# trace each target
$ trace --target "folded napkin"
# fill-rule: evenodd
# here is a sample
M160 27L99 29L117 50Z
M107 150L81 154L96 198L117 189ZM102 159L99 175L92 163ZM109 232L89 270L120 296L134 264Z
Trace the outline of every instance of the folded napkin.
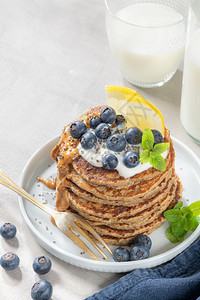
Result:
M176 257L169 263L161 267L153 269L138 269L126 275L116 282L97 293L87 298L87 300L179 300L177 299L186 300L200 300L200 240L198 240L187 249Z

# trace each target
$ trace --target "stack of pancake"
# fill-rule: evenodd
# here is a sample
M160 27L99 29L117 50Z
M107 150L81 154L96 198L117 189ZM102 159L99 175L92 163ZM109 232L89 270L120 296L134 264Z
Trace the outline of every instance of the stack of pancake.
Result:
M103 168L93 166L83 159L76 150L77 142L68 135L68 126L66 126L61 136L59 143L52 151L52 158L58 162L58 170L56 186L57 203L56 201L57 210L64 211L71 209L84 217L103 238L109 245L128 245L138 234L149 234L162 225L165 220L162 213L167 209L172 208L181 198L182 186L174 168L175 154L170 136L169 130L165 130L164 142L170 142L170 146L166 160L166 171L160 172L152 167L129 178L124 178L115 170L107 170ZM96 107L87 111L83 116L87 116L86 123L94 114L99 113L101 107ZM75 154L70 156L69 153Z

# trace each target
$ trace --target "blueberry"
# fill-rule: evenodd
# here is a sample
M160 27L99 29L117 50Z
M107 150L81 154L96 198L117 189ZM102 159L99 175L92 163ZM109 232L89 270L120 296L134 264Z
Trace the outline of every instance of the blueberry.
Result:
M152 131L154 138L154 145L158 143L163 143L163 137L161 133L157 130L152 130Z
M9 252L7 253L6 253L1 257L0 262L1 266L6 270L13 270L17 268L19 264L20 261L18 256L15 253Z
M117 248L115 249L113 254L113 258L115 261L122 262L129 261L130 259L130 254L129 250L126 249L122 247Z
M117 115L116 118L116 126L120 125L121 124L125 123L126 120L125 119L123 115Z
M1 226L0 231L2 237L6 239L11 239L15 237L16 233L16 229L15 225L14 225L10 223L5 223L5 224Z
M37 274L42 275L40 274L45 274L49 272L51 268L51 262L49 258L44 256L40 256L36 258L33 262L33 269Z
M91 118L90 123L90 127L94 129L100 124L102 123L102 119L96 116L95 116Z
M81 136L80 140L81 146L85 149L92 149L96 143L97 142L97 138L96 135L89 131L87 132Z
M96 136L100 139L107 139L111 134L110 126L108 124L102 123L100 124L96 127L95 132Z
M152 242L150 238L146 235L140 235L138 236L134 239L133 244L134 245L136 244L141 245L150 250L151 246L152 246Z
M37 282L33 284L31 291L31 296L33 300L50 300L52 295L53 290L52 286L50 282L46 280L40 280Z
M132 150L133 151L129 151L124 155L122 160L124 164L127 168L132 168L136 167L139 163L139 155L136 151Z
M115 134L111 135L108 139L106 143L107 148L112 151L116 152L120 152L124 150L126 146L126 141L124 137L122 135L118 134Z
M116 114L113 108L108 106L104 107L103 107L100 112L100 114L101 118L104 123L109 123L109 124L113 123L116 119Z
M130 250L130 260L132 260L132 261L145 259L149 257L149 249L148 249L145 247L141 245L133 245Z
M142 141L142 132L139 128L135 127L130 127L132 128L127 129L125 133L125 137L128 143L132 145L136 145L141 143Z
M109 170L113 170L117 167L118 163L118 159L117 158L114 154L109 153L107 154L103 157L103 166L104 168Z
M86 125L81 121L74 121L74 122L70 124L69 129L70 135L74 138L78 139L79 138L85 133L86 133L87 129Z

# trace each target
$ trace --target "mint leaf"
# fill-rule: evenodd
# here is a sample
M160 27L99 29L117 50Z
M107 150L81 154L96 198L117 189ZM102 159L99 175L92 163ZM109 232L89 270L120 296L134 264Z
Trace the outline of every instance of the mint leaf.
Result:
M165 171L166 169L166 163L164 159L161 155L164 152L169 148L170 144L171 143L159 143L154 145L154 136L152 132L153 131L148 128L145 128L142 135L142 146L144 151L143 152L140 158L140 162L145 163L150 162L152 166L156 169L160 171Z
M187 231L189 231L192 226L192 222L190 214L189 216L188 214L185 218L184 229Z
M189 230L193 231L198 227L199 223L196 217L191 213L187 214L185 217L185 221L184 228L187 232Z
M174 207L174 209L177 209L182 207L183 206L183 202L181 201L177 203Z
M165 171L166 169L166 163L164 158L159 154L155 152L150 152L150 162L152 166L156 169L160 171Z
M143 151L141 155L139 160L140 162L145 163L149 162L150 158L150 151L147 149L143 150Z
M82 115L81 119L82 118L83 119L87 119L87 115Z
M191 210L194 216L196 217L200 215L200 201L197 201L189 205L189 207Z
M145 149L152 150L153 150L154 141L154 137L152 131L148 128L144 130L142 136L142 146L145 151Z
M172 232L177 238L181 237L185 235L187 231L184 228L185 221L182 217L182 220L178 221L179 222L172 223L171 228Z
M198 226L199 225L198 221L195 216L191 215L193 216L189 215L186 219L187 219L187 222L189 226L189 229L188 230L194 231Z
M184 239L185 234L179 237L177 237L178 242L182 242Z
M182 208L182 210L183 214L188 215L188 214L193 215L193 214L189 207L186 206Z
M159 154L161 154L166 151L169 147L170 145L169 141L168 143L159 143L154 145L154 151Z
M184 203L181 201L175 205L173 209L167 210L163 213L163 214L166 219L167 220L171 222L171 226L166 230L167 238L173 243L175 243L179 241L183 241L184 239L185 234L189 231L193 231L197 228L200 223L200 216L196 216L196 215L200 208L200 201L197 201L187 207L188 206L186 206L181 209L180 209Z
M166 231L167 238L168 238L170 242L175 243L179 242L178 238L175 236L174 235L172 232L171 227L172 226L169 226Z
M175 222L176 222L182 219L182 213L180 209L170 209L166 211L163 214L166 220L167 220L172 223Z

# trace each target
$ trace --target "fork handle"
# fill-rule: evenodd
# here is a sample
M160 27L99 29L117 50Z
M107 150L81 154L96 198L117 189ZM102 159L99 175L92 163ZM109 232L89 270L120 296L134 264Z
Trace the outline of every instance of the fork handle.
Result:
M38 200L36 199L23 189L20 187L15 183L4 173L0 170L0 183L5 186L14 191L24 198L25 198L38 207L47 213L51 216L52 216L55 214L54 210L47 206L43 204Z

